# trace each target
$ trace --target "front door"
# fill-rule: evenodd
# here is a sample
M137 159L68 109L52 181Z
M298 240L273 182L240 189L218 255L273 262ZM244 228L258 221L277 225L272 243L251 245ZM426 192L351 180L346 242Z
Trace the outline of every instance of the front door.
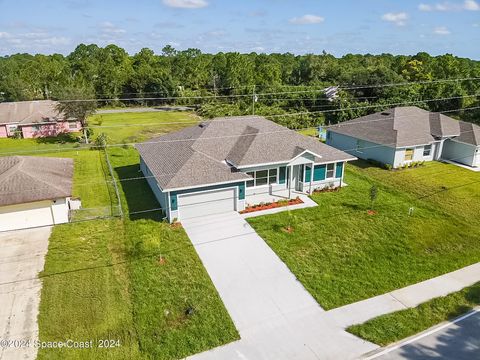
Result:
M303 165L294 165L292 171L292 188L296 190L297 191L301 191L301 182L303 178Z

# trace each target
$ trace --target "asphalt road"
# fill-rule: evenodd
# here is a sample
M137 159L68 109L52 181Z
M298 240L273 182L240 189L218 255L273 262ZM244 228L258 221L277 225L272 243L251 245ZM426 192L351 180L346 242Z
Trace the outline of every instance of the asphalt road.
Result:
M402 360L406 359L411 360L475 360L480 359L480 311L473 315L427 336L418 339L411 343L375 358L379 360Z

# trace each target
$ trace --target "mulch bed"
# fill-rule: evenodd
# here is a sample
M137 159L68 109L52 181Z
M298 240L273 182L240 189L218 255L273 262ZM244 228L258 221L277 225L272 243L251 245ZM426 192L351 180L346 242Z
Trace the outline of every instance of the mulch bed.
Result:
M239 213L241 214L248 213L265 210L271 209L288 206L301 204L304 202L299 198L295 198L297 199L292 199L288 201L284 201L268 203L261 205L256 205L249 207Z

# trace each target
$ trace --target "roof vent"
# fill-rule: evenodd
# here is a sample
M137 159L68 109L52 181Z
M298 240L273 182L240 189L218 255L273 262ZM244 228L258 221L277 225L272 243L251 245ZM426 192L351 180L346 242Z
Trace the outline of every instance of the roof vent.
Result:
M199 124L199 127L202 128L206 127L207 124L203 122Z

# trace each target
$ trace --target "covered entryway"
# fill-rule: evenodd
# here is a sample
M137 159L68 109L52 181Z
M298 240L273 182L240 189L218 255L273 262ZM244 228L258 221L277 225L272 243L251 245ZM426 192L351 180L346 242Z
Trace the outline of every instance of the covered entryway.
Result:
M0 231L5 231L29 228L52 225L54 224L54 219L51 206L52 201L44 201L40 202L37 202L7 206L0 207Z
M237 197L235 188L225 188L227 189L212 190L208 191L185 194L178 196L178 202L179 220L209 215L231 212L236 211L236 201Z

